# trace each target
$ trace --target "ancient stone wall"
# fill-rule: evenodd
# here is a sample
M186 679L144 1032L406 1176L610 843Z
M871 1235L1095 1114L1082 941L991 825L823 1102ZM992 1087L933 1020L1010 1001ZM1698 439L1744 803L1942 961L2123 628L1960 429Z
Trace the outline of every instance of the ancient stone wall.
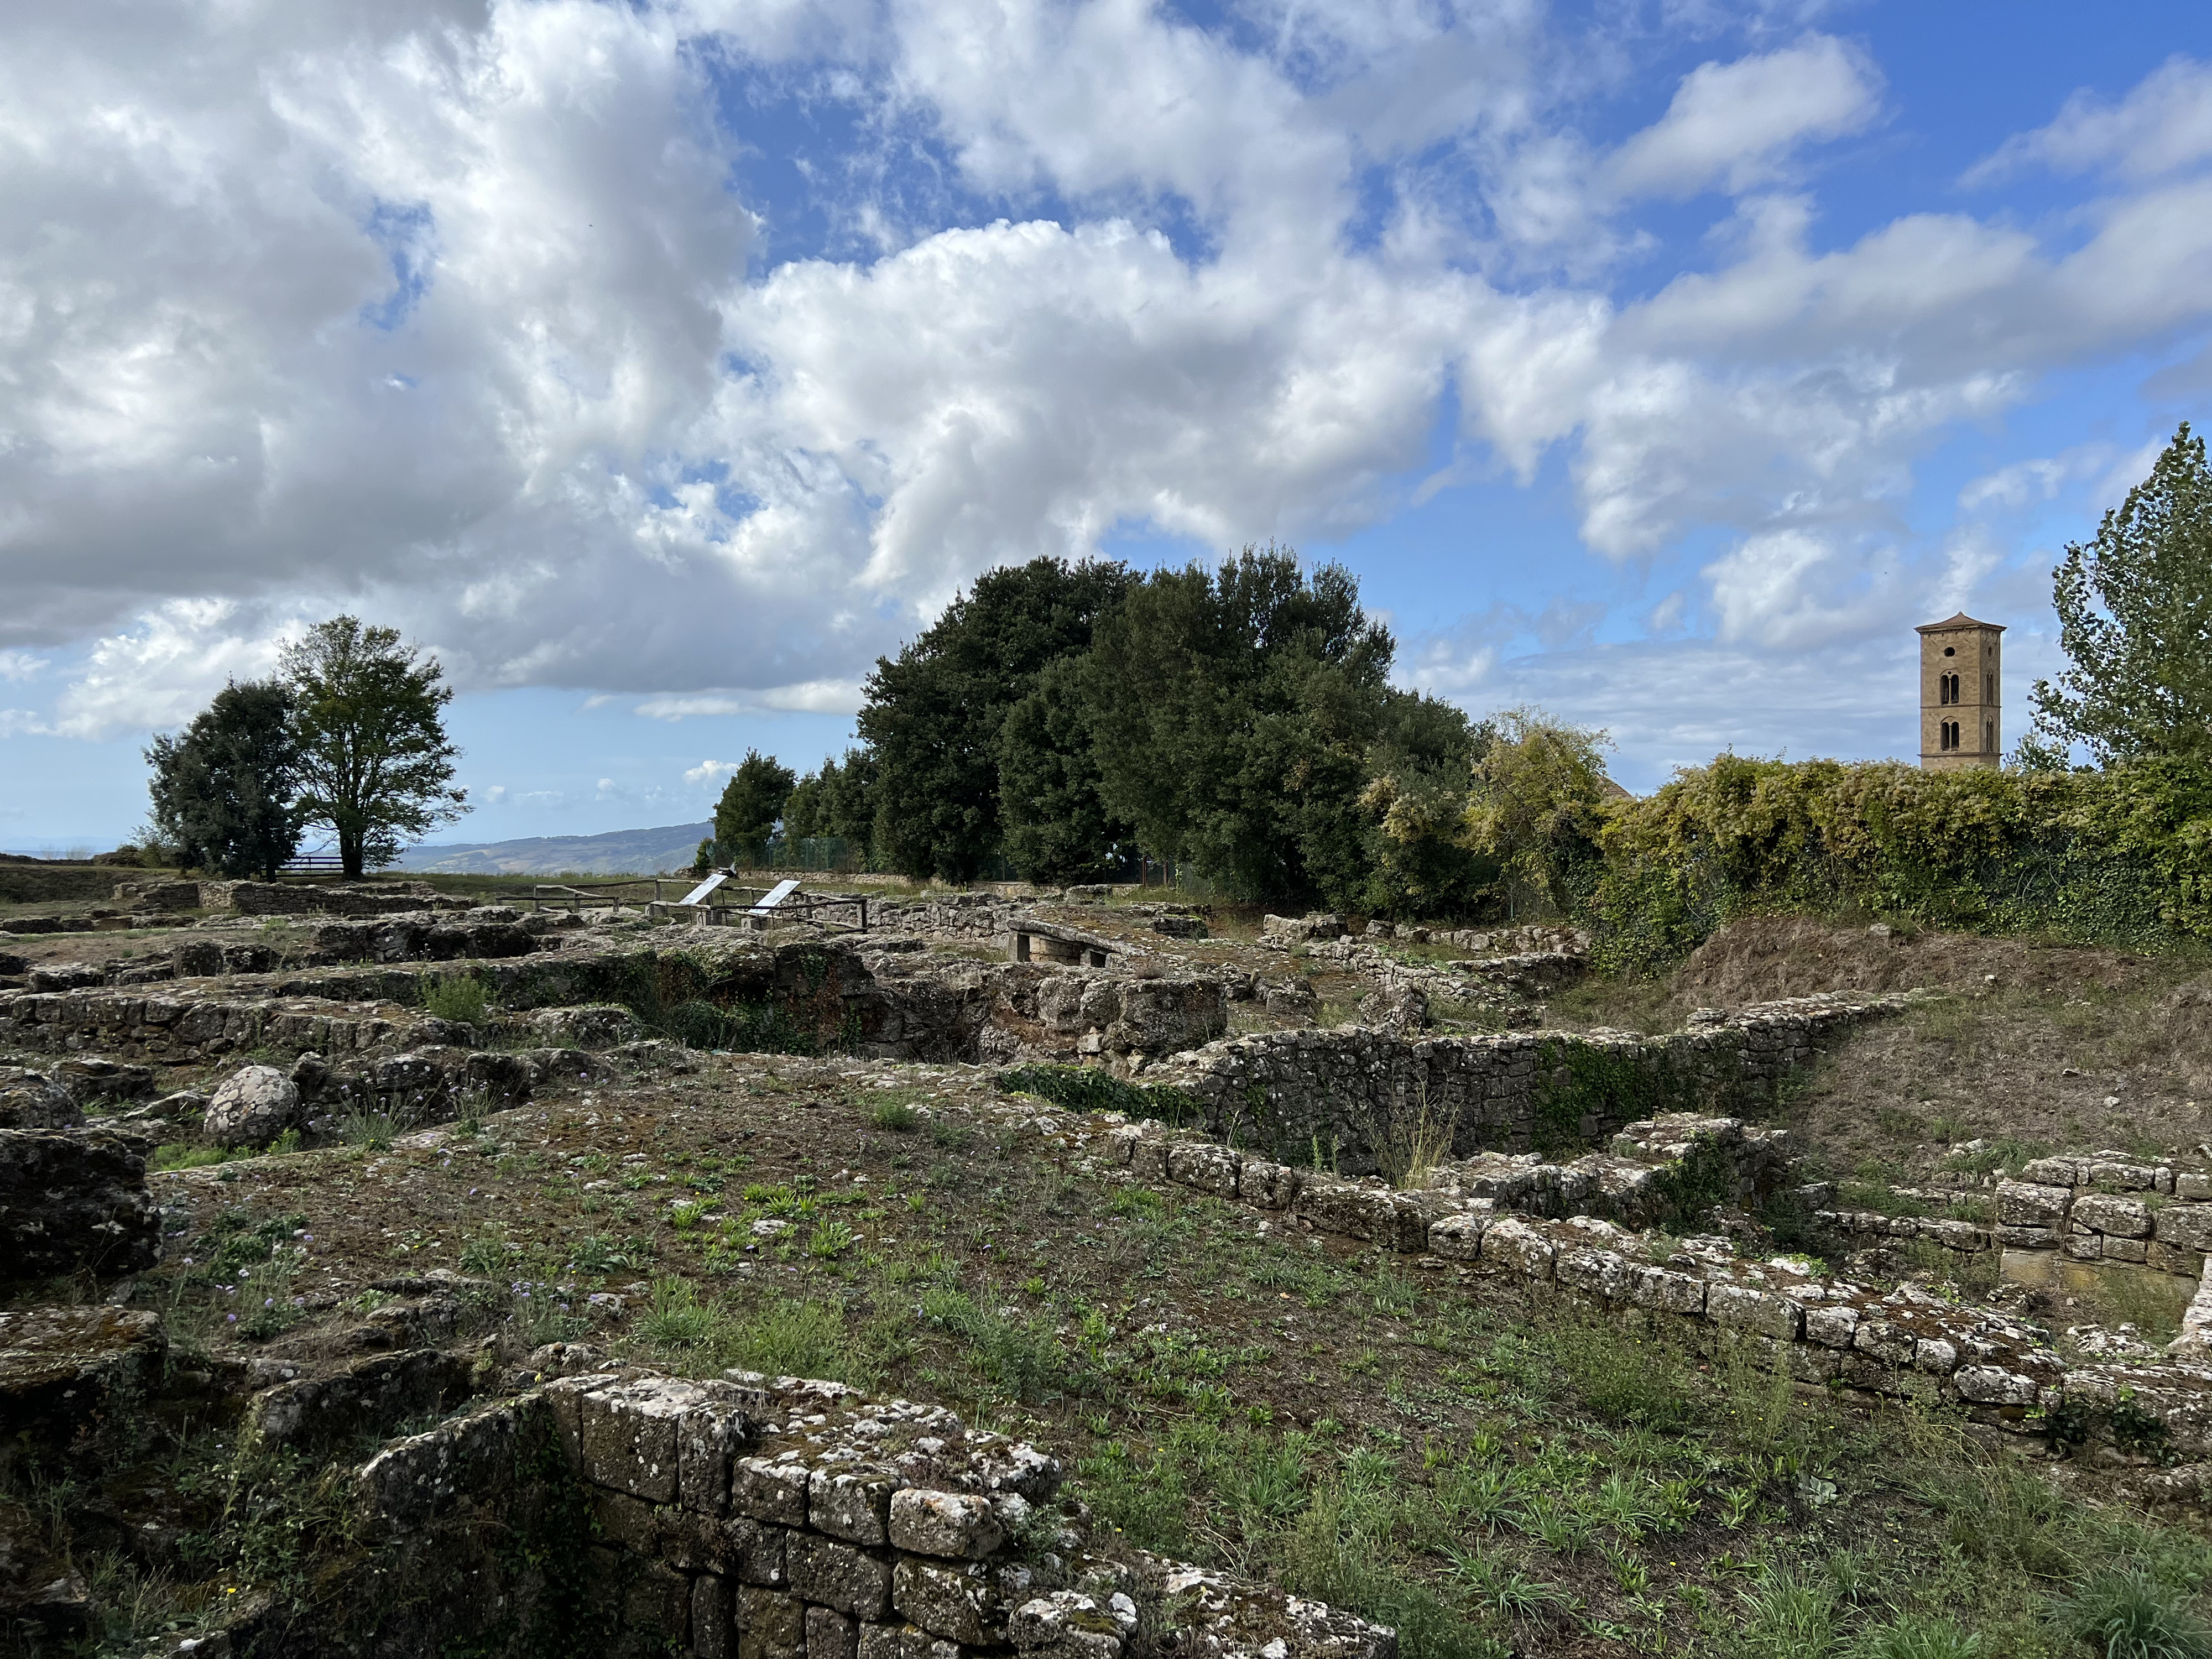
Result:
M1790 1072L1811 1061L1818 1045L1858 1022L1898 1012L1904 1000L1817 996L1760 1006L1664 1036L1547 1031L1422 1039L1363 1028L1270 1033L1223 1040L1143 1073L1146 1083L1176 1089L1195 1102L1211 1135L1302 1163L1319 1161L1354 1174L1373 1172L1384 1141L1442 1133L1450 1154L1588 1147L1630 1123L1674 1109L1728 1113L1765 1101Z
M1118 1659L1139 1625L1139 1602L1167 1600L1203 1654L1266 1653L1273 1659L1392 1659L1394 1634L1315 1602L1163 1563L1144 1567L1090 1554L1053 1503L1061 1476L1059 1462L1029 1443L968 1428L945 1408L866 1398L841 1384L742 1375L701 1382L629 1371L561 1377L390 1446L359 1472L360 1534L376 1553L375 1594L324 1614L323 1652L428 1650L466 1641L487 1651L533 1651L534 1627L611 1654L687 1653L709 1659L953 1659L1015 1652L1046 1659Z
M82 1271L112 1276L142 1270L154 1264L160 1254L160 1213L146 1186L144 1153L123 1138L96 1129L0 1130L0 1283L27 1281Z
M1997 1311L1963 1306L1910 1284L1882 1294L1782 1260L1739 1261L1724 1240L1634 1234L1600 1218L1554 1219L1507 1212L1492 1200L1316 1175L1153 1123L1131 1125L1104 1114L1040 1125L1080 1142L1088 1154L1146 1184L1179 1186L1249 1206L1291 1227L1366 1241L1438 1268L1491 1279L1532 1295L1567 1297L1607 1312L1653 1317L1693 1349L1723 1339L1748 1344L1797 1381L1898 1398L1954 1403L1976 1421L2011 1433L2078 1442L2100 1439L2191 1463L2212 1456L2212 1369L2185 1362L2069 1364L2038 1328ZM2177 1355L2212 1353L2212 1295L2204 1296L2202 1318L2186 1328Z

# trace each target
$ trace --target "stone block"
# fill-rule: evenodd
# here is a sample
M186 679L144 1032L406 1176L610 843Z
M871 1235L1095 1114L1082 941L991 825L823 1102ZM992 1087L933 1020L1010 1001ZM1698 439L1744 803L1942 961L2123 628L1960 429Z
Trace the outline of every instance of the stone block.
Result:
M1977 1405L2027 1407L2036 1404L2039 1395L2039 1385L2034 1378L1996 1366L1971 1365L1960 1368L1951 1378L1951 1387L1960 1399Z
M1554 1243L1546 1235L1525 1221L1509 1218L1492 1222L1482 1237L1482 1259L1486 1262L1495 1261L1512 1268L1537 1281L1551 1279L1557 1252Z
M909 1623L900 1622L875 1625L863 1624L859 1627L859 1659L961 1659L961 1650L957 1644L921 1630Z
M1481 1236L1492 1218L1489 1212L1461 1211L1445 1216L1430 1224L1427 1243L1430 1253L1450 1260L1472 1261L1480 1258Z
M2001 1224L2017 1226L2052 1227L2062 1224L2074 1196L2070 1187L2002 1180L1997 1186L1997 1218Z
M898 1482L887 1470L865 1467L858 1468L822 1468L813 1471L807 1488L807 1522L811 1528L831 1537L861 1545L878 1546L888 1542L889 1505Z
M1912 1333L1878 1316L1869 1315L1861 1318L1853 1335L1852 1349L1887 1366L1902 1367L1912 1363L1916 1340Z
M2148 1244L2146 1260L2147 1266L2160 1271L2195 1279L2201 1277L2204 1255L2201 1250L2169 1245L2154 1240Z
M654 1637L680 1650L689 1644L692 1588L690 1579L658 1561L624 1562L627 1573L622 1601L623 1623L628 1630Z
M2063 1240L2063 1253L2070 1259L2091 1261L2102 1261L2105 1252L2105 1239L2103 1235L2095 1233L2070 1233Z
M786 1566L787 1529L738 1515L720 1522L719 1554L729 1571L744 1583L776 1589L787 1589L788 1581Z
M1170 1144L1166 1164L1168 1178L1175 1183L1221 1197L1237 1196L1241 1157L1229 1149L1207 1141L1184 1140Z
M2174 1182L2174 1195L2179 1200L2199 1203L2212 1202L2212 1174L2185 1172L2177 1172Z
M2120 1261L2141 1265L2147 1261L2149 1241L2141 1238L2126 1238L2106 1237L2104 1242L2104 1258L2108 1261Z
M753 1427L749 1419L733 1408L715 1402L687 1413L680 1421L678 1434L678 1496L684 1508L706 1515L719 1516L727 1513L730 1486L729 1470L732 1455L750 1439Z
M1617 1304L1628 1301L1632 1264L1616 1252L1585 1246L1561 1250L1555 1258L1554 1281L1562 1286L1593 1299Z
M1798 1304L1782 1296L1747 1286L1715 1283L1707 1286L1705 1316L1717 1326L1746 1331L1779 1340L1796 1340L1800 1333L1801 1310Z
M1695 1317L1704 1314L1708 1287L1705 1280L1697 1276L1656 1267L1638 1267L1631 1273L1629 1282L1629 1300L1638 1308Z
M2020 1179L2022 1182L2053 1187L2070 1188L2082 1182L2075 1159L2047 1158L2030 1161L2021 1170Z
M1167 1162L1170 1142L1164 1134L1140 1133L1131 1144L1129 1167L1133 1175L1140 1182L1158 1183L1167 1180Z
M2153 1228L2148 1207L2141 1200L2101 1193L2089 1193L2078 1197L2072 1206L2071 1219L2074 1231L2088 1230L2118 1238L2137 1239L2149 1237Z
M1846 1304L1809 1305L1805 1309L1804 1334L1808 1342L1828 1348L1848 1349L1851 1347L1860 1316L1857 1309Z
M753 1456L734 1458L731 1473L730 1506L733 1514L783 1526L803 1527L808 1523L808 1492L812 1472L802 1462Z
M987 1498L975 1495L906 1487L893 1494L890 1513L890 1540L894 1548L919 1554L952 1559L981 1559L1000 1547L1006 1535Z
M2063 1242L2058 1231L2052 1226L2012 1224L2000 1224L1995 1231L1997 1240L2004 1248L2031 1249L2057 1249Z
M2166 1205L2157 1212L2154 1221L2154 1236L2160 1243L2181 1249L2199 1251L2212 1249L2212 1203L2200 1204L2175 1201Z
M1948 1376L1956 1369L1958 1359L1957 1345L1947 1339L1922 1336L1916 1341L1912 1363L1916 1370L1934 1376Z
M718 1574L702 1573L693 1581L690 1618L692 1652L696 1659L732 1659L735 1649L731 1586Z
M807 1659L858 1659L859 1624L854 1618L825 1607L810 1607L805 1613L805 1635Z
M1017 1651L1049 1653L1056 1659L1119 1659L1125 1640L1135 1632L1134 1606L1126 1595L1117 1595L1103 1607L1096 1597L1073 1590L1062 1590L1027 1601L1016 1609L1009 1622L1009 1635ZM1128 1609L1126 1618L1117 1617L1121 1607Z
M805 1604L794 1597L758 1586L746 1585L740 1589L738 1598L738 1659L805 1659Z
M1246 1203L1262 1209L1279 1210L1292 1208L1300 1182L1300 1172L1291 1167L1248 1157L1242 1160L1239 1174L1238 1195Z
M134 1144L98 1129L0 1130L0 1282L42 1279L84 1270L102 1277L143 1271L160 1259L161 1215L146 1183L144 1157Z
M785 1554L790 1593L806 1601L869 1620L879 1620L889 1612L892 1575L889 1563L854 1545L796 1531L787 1539Z
M702 1395L696 1385L672 1379L656 1378L616 1385L580 1397L584 1473L592 1483L655 1503L673 1503L678 1496L678 1428L685 1413L701 1403Z
M925 1631L969 1646L1000 1644L1006 1639L1005 1601L993 1577L981 1565L955 1565L903 1556L894 1571L893 1604L903 1617Z

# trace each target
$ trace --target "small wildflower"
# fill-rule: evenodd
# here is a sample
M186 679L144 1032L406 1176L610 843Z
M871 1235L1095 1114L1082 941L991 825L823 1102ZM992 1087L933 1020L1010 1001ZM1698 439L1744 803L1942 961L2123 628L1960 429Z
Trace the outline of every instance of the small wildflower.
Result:
M237 1316L234 1313L227 1315L227 1322L233 1323L237 1322Z

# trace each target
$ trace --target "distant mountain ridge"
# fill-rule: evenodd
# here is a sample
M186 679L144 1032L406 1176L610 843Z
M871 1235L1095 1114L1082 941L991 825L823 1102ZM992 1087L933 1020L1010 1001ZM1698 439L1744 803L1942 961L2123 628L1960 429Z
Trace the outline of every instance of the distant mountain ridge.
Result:
M408 848L392 867L420 873L545 875L563 872L647 875L666 871L689 871L699 842L714 833L711 821L692 824L622 830L590 836L523 838L483 843L424 843Z

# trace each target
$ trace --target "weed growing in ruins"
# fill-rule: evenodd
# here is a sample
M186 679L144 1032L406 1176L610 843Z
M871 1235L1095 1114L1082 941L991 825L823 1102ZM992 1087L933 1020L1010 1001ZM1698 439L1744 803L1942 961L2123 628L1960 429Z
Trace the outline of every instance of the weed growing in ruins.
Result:
M921 1126L921 1115L913 1105L903 1100L888 1099L878 1102L872 1110L869 1120L872 1127L890 1133L911 1133Z
M471 974L438 976L429 979L422 987L422 1006L426 1012L434 1018L471 1025L482 1024L489 1008L489 991L483 977Z
M709 1342L716 1334L722 1320L716 1309L700 1301L696 1285L685 1279L664 1275L653 1280L648 1304L640 1319L637 1329L640 1338L657 1347L691 1348Z
M1451 1157L1455 1124L1451 1109L1431 1103L1426 1077L1417 1079L1410 1103L1401 1097L1386 1115L1365 1126L1371 1153L1382 1175L1393 1187L1403 1188L1422 1186L1429 1171Z

